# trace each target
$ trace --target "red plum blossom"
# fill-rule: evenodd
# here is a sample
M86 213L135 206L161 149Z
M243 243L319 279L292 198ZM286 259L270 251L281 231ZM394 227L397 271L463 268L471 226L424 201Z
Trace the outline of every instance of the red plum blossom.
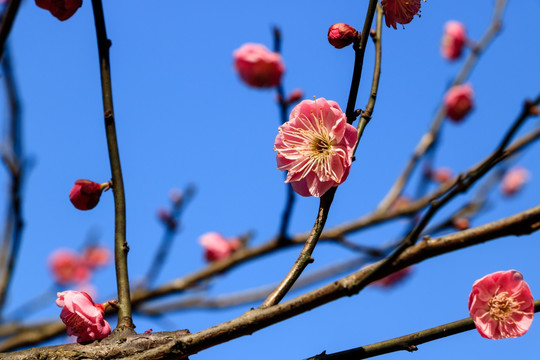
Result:
M474 95L472 87L470 84L463 84L454 86L448 90L444 97L444 100L446 115L449 119L455 122L459 122L473 109L474 105Z
M277 86L281 83L281 78L285 68L280 54L268 50L264 45L260 44L247 43L242 46L233 53L234 61L234 66L240 77L244 82L251 86L259 88L269 88Z
M199 239L199 243L204 249L204 257L208 262L212 262L224 259L228 257L237 250L242 247L242 243L239 239L235 238L228 240L218 233L214 232L210 232L202 235Z
M529 180L530 176L529 171L525 168L519 166L510 169L506 172L501 182L500 189L503 195L507 196L511 196L516 194L525 184Z
M278 169L288 171L285 183L290 183L295 192L302 196L313 196L320 197L330 189L344 182L349 174L354 148L357 141L357 131L353 126L347 123L345 115L335 101L319 98L315 100L304 100L294 107L287 122L279 127L279 132L275 140L274 148L277 152L277 159Z
M50 11L52 15L62 21L69 19L82 5L82 0L35 0L36 5L39 7Z
M458 59L461 55L464 47L467 41L465 26L461 23L456 21L450 21L445 24L444 31L441 42L441 53L444 58L448 60L454 60Z
M415 15L416 15L420 12L421 2L420 0L381 0L381 4L383 8L386 23L387 27L392 27L397 30L396 24L398 23L404 25L410 23Z
M70 200L75 207L80 210L89 210L93 208L98 204L102 191L108 189L109 185L108 183L100 184L89 180L79 179L75 183L70 192L69 196Z
M470 315L473 320L478 331L483 338L498 339L518 337L526 333L530 327L534 316L534 300L528 285L523 279L522 274L514 269L506 271L499 271L485 276L474 282L468 304Z
M92 299L86 292L71 291L57 292L58 299L56 301L57 306L62 308L60 317L66 326L68 335L77 337L77 342L81 343L106 338L111 332L111 328L109 324L104 318L104 306L101 304L95 304Z
M85 261L80 255L73 251L68 249L58 249L51 254L48 261L50 269L52 273L56 283L63 285L75 283L82 283L88 281L91 275L90 269L86 265Z
M356 29L349 25L344 23L336 23L329 28L327 36L329 43L336 48L339 49L343 48L352 44L354 40L358 33Z

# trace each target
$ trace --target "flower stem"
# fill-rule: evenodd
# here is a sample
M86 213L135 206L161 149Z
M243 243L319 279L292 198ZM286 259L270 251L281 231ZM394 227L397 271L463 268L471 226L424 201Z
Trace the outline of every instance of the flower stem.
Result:
M115 263L119 306L117 327L122 327L134 328L132 317L129 282L127 264L127 254L129 250L126 239L126 222L125 199L123 181L115 125L112 95L109 58L109 50L111 43L107 37L101 0L92 0L99 55L103 102L106 134L112 178L115 209Z

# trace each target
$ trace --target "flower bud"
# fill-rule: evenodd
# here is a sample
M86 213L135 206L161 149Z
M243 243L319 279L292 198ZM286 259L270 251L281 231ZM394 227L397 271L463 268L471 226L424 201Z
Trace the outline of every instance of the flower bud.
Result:
M287 99L287 103L292 104L297 102L303 98L304 94L302 90L300 89L294 89L289 95Z
M69 194L70 200L75 207L80 210L87 210L91 209L95 207L99 201L102 191L108 189L110 183L105 183L101 184L88 180L80 179L76 181Z
M234 66L240 77L246 84L258 88L271 88L277 86L281 83L281 78L285 68L280 54L269 50L263 44L256 44L248 43L233 52L234 62Z
M503 195L508 196L514 195L521 190L526 183L530 177L530 173L526 168L517 166L517 167L512 168L506 172L502 180L500 189Z
M69 19L82 5L82 0L34 0L37 6L46 10L50 11L52 15L62 21Z
M343 23L336 23L329 28L328 33L328 40L331 45L339 49L343 48L352 44L354 40L358 33L355 28L347 24Z
M474 106L473 99L474 95L472 87L470 84L466 84L454 86L448 90L444 97L444 101L446 112L446 116L455 122L459 122L472 110Z
M461 56L462 52L467 40L465 27L462 23L455 21L450 21L445 24L443 36L441 42L441 53L444 58L448 60L456 60Z

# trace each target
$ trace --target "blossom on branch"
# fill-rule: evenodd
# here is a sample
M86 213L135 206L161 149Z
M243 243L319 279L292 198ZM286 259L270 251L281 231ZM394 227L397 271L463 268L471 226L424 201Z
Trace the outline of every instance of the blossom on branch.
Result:
M465 26L461 23L457 21L448 21L445 25L443 34L441 42L441 53L444 58L448 60L454 60L458 59L461 55L467 40Z
M523 279L522 274L514 269L506 271L499 271L485 276L474 282L468 305L470 314L480 335L485 338L496 339L519 337L526 333L530 327L534 316L534 300L528 285Z
M397 30L396 24L398 23L404 25L410 23L415 15L416 15L420 12L421 2L420 0L381 0L381 4L383 8L386 23L387 27L392 27Z
M50 269L57 284L66 285L76 283L82 283L88 281L91 275L91 271L86 265L85 261L80 255L73 251L68 249L58 249L51 254L48 261Z
M104 306L101 304L95 304L92 299L86 292L71 291L57 292L58 299L56 301L57 306L62 308L60 316L67 328L67 334L71 336L76 336L79 343L102 339L108 336L111 332L111 328L109 324L104 318Z
M234 66L239 75L244 82L251 86L259 88L269 88L277 86L281 83L281 78L285 68L280 54L269 50L262 44L247 43L242 46L233 53L234 61Z
M70 192L69 196L70 200L75 207L80 210L89 210L93 208L98 204L102 191L108 189L110 185L109 183L105 183L101 184L88 180L82 179L78 179L75 183Z
M303 196L313 196L320 197L330 189L344 182L348 176L351 165L354 148L357 142L357 131L353 126L347 123L345 115L337 103L323 98L319 98L315 100L304 100L294 107L287 122L279 127L279 132L275 140L274 148L277 152L277 159L278 169L288 171L285 183L291 183L293 190Z
M449 119L455 122L459 122L473 109L474 105L474 93L471 84L463 84L454 86L448 90L444 97L444 103L445 107L446 115Z
M82 253L82 258L86 266L90 269L94 269L98 268L103 267L109 264L112 257L111 251L107 247L93 244L85 247Z
M204 257L208 262L212 262L224 259L228 257L237 250L242 247L242 243L239 239L235 238L228 240L220 234L215 232L204 233L201 237L200 235L199 241L200 245L204 248Z
M336 23L331 26L328 31L327 37L330 44L336 48L339 49L343 48L352 44L358 33L356 29L348 24L342 23Z
M39 7L50 11L52 15L62 21L69 19L82 5L82 0L35 0L36 5Z

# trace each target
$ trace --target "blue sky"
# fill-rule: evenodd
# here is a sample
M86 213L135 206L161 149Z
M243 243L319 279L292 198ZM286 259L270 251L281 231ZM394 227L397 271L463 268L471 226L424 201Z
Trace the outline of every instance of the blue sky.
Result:
M200 269L205 265L197 239L204 232L217 231L229 236L254 231L253 244L259 244L276 234L286 193L282 175L276 168L273 144L279 121L274 90L253 90L242 83L232 69L232 52L248 41L272 46L271 26L280 26L283 35L282 52L286 67L284 85L287 92L300 87L308 98L315 96L335 100L345 109L352 69L353 49L334 50L325 39L329 25L342 21L361 29L367 1L182 2L170 0L151 3L119 0L103 4L108 34L112 41L111 60L115 111L126 190L130 277L134 282L144 275L164 230L156 218L156 209L167 204L169 189L195 184L198 192L182 218L182 228L157 283L162 283ZM23 107L24 148L33 165L25 182L24 205L25 229L23 243L8 304L8 312L23 300L41 293L53 283L47 268L47 255L59 247L78 248L92 229L97 229L103 243L113 247L113 195L106 192L97 208L88 212L76 211L67 198L75 179L86 178L105 183L110 176L102 115L101 93L91 2L87 0L72 18L62 23L30 1L23 2L9 40ZM223 358L298 359L321 353L345 350L467 317L467 298L474 280L497 270L517 269L523 273L534 295L540 293L540 277L537 264L539 234L527 237L503 239L423 262L405 283L389 291L369 288L357 296L340 300L264 330L205 351L190 358L197 360ZM327 226L349 221L373 210L402 169L415 145L428 127L442 95L463 61L448 63L438 54L443 23L452 19L465 23L471 39L479 39L490 22L494 0L438 2L431 0L422 4L422 16L399 30L384 28L382 76L374 117L365 132L348 180L338 189ZM540 14L540 3L535 0L510 1L504 17L503 31L481 59L470 79L476 94L476 110L461 124L445 124L436 163L462 172L489 154L520 110L524 99L538 96L540 78L538 32L529 30ZM537 353L538 324L534 322L530 331L523 338L490 342L473 331L424 345L413 355L402 353L384 355L384 359L444 359L482 357L530 356ZM293 248L244 265L217 278L208 291L212 295L225 294L279 281L287 273L300 248ZM475 226L536 206L540 198L538 145L534 145L516 160L531 171L532 180L518 196L507 200L494 190L488 209L472 221ZM189 311L174 314L161 321L135 316L137 331L185 329L195 332L240 315L257 303L220 311ZM399 237L407 223L399 221L351 235L350 239L360 244L380 245ZM291 225L293 234L311 229L318 205L316 198L298 198ZM355 256L352 252L335 245L321 243L314 252L315 262L306 272ZM93 283L104 302L115 290L113 266L96 274ZM362 108L367 101L374 55L369 46L357 106ZM28 320L57 318L60 311L52 304ZM449 204L454 210L468 198L465 194ZM7 187L5 172L0 173L0 190ZM536 118L524 125L524 131L539 124ZM0 220L6 209L0 205Z

